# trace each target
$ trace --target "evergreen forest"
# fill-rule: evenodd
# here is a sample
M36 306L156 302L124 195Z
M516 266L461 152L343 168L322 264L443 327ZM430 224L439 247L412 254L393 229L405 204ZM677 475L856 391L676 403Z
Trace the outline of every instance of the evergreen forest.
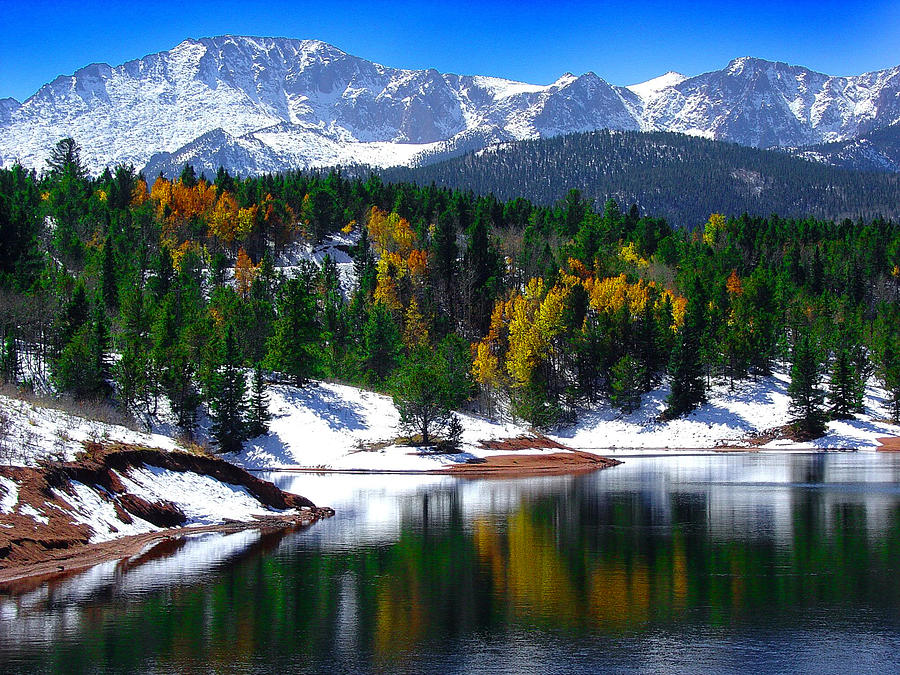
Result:
M644 213L666 218L672 226L692 228L703 224L711 212L735 216L746 214L765 216L776 213L783 217L826 219L900 217L900 174L852 170L860 166L872 167L874 160L856 161L853 157L893 153L892 139L898 131L892 127L875 134L854 152L849 143L800 148L846 168L801 159L781 150L764 150L675 133L659 132L614 132L606 130L500 144L484 150L417 167L396 167L380 171L383 180L468 189L480 194L493 194L504 201L522 196L537 204L551 205L574 189L601 205L610 197L622 206L638 203Z
M452 410L468 409L491 415L510 413L540 429L575 421L586 407L609 404L628 412L640 406L641 394L669 382L665 418L683 416L702 402L712 381L734 385L788 368L796 434L814 437L829 417L848 417L861 410L864 384L874 377L888 392L892 418L900 420L900 227L893 220L706 214L700 227L680 228L625 201L595 201L573 188L553 203L379 178L303 172L237 178L221 168L215 177L199 176L187 165L176 180L146 177L123 165L92 178L84 169L74 140L60 140L40 175L17 166L0 172L0 378L9 385L109 403L146 425L165 407L188 438L206 414L219 451L232 451L267 428L266 386L275 379L303 387L313 379L331 379L392 394L411 433L449 438L460 432ZM331 256L316 265L296 253L337 236L336 250L352 261L353 275L344 274Z

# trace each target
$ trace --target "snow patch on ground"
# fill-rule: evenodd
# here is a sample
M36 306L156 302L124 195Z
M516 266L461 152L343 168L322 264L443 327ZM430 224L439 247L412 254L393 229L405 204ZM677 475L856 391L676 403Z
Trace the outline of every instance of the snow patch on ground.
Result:
M266 507L243 487L221 482L212 477L189 472L179 472L147 465L124 472L115 472L128 492L152 503L164 501L174 503L187 517L186 526L217 525L229 520L248 522L254 520L254 516L272 515L281 511ZM69 513L74 521L88 526L93 533L91 543L101 542L124 536L157 531L163 529L135 516L129 525L118 518L112 497L101 488L73 481L69 491L54 490L55 494L73 507Z
M534 432L524 423L511 421L498 422L467 414L459 414L465 428L459 453L437 455L397 444L399 417L390 397L349 386L322 382L299 388L278 384L269 389L272 418L269 435L250 440L239 455L228 459L247 468L310 468L370 471L428 471L475 458L509 453L482 449L480 441L512 438ZM580 412L577 424L547 432L548 437L572 448L612 455L648 451L711 451L720 446L746 446L750 437L789 423L789 375L783 369L770 377L735 382L733 389L727 382L714 383L708 393L708 401L693 412L676 420L659 422L670 389L665 384L643 396L641 409L627 416L605 402ZM866 412L851 420L829 421L826 435L812 442L772 441L762 450L877 449L879 437L900 435L900 426L881 421L886 416L885 393L873 384L867 388ZM557 452L551 449L517 451L537 454Z
M0 476L0 502L0 513L6 514L12 512L18 502L18 484L13 480Z
M289 277L294 275L294 271L303 259L315 264L320 270L323 266L325 257L329 256L336 266L341 290L345 298L349 298L357 281L353 260L347 251L358 244L361 234L359 228L349 233L337 232L329 235L319 244L315 246L307 242L298 242L279 255L275 263L277 268Z
M8 416L11 423L9 434L4 443L7 450L1 462L8 465L35 466L38 460L51 457L69 461L74 460L76 454L83 450L84 441L122 442L167 450L179 449L179 443L169 436L135 431L124 426L96 421L71 413L0 395L0 407Z
M244 487L222 482L212 477L191 472L179 472L146 465L142 468L130 470L127 474L118 474L128 491L152 502L165 500L173 503L183 511L192 525L205 525L218 524L227 520L250 521L256 515L271 515L278 512L263 505Z
M269 435L247 441L242 452L229 460L249 468L298 467L330 469L419 471L439 468L445 464L493 453L477 450L478 441L515 436L525 432L524 426L507 423L494 422L470 415L460 415L464 428L461 451L456 455L438 455L419 452L416 448L391 444L399 435L399 415L390 397L349 386L323 382L314 382L302 388L277 384L269 389L271 419ZM365 447L386 442L388 446L371 451Z
M791 378L783 369L768 377L734 382L734 389L726 382L715 383L708 392L708 401L686 416L666 422L659 422L658 418L664 409L669 390L666 384L643 396L641 409L628 416L607 405L583 413L576 425L555 431L550 437L578 449L595 450L611 455L638 449L711 449L722 445L747 446L747 438L790 423L788 387ZM802 450L837 449L875 450L879 445L877 438L900 435L900 426L883 421L887 416L885 392L873 382L866 389L865 414L858 414L854 419L829 421L826 435L811 442L796 442L784 439L769 442L762 449Z
M45 525L49 523L49 518L41 512L34 508L33 506L27 504L20 507L18 510L20 514L31 518L41 524Z
M111 500L96 489L73 480L70 484L70 491L53 490L56 496L61 498L72 507L68 514L76 523L87 525L94 534L90 537L90 543L98 543L124 536L140 534L162 529L133 515L133 522L129 524L120 520Z

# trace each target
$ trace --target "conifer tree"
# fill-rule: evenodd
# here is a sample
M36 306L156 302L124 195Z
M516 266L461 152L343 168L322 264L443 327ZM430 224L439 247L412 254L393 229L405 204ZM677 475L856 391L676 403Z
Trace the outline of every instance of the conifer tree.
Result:
M220 453L238 452L241 448L247 432L246 419L246 404L245 400L246 386L245 376L239 365L240 354L233 328L229 325L226 330L222 363L215 376L213 396L210 402L210 409L212 421L212 434L218 444Z
M670 393L666 401L667 406L663 416L668 419L673 419L693 410L705 399L705 388L703 367L700 358L700 346L703 322L703 309L699 299L689 300L684 324L678 334L669 363L669 372L671 384Z
M474 221L467 231L467 244L464 262L467 276L467 282L470 329L477 335L484 334L490 319L490 313L493 302L493 286L498 267L498 259L490 240L490 217L487 205L483 202L479 202Z
M864 387L850 356L849 350L845 347L840 347L837 353L832 368L828 395L831 417L838 419L852 418L854 413L863 412Z
M8 333L2 345L2 353L0 353L0 381L9 384L15 384L17 380L19 370L17 342L13 334Z
M98 299L94 306L92 325L91 352L91 365L92 371L91 376L94 381L94 389L96 394L107 395L109 391L108 380L110 376L109 352L110 342L109 325L105 310L102 305L102 300Z
M394 368L402 348L402 341L400 332L389 310L380 304L371 306L363 331L361 362L362 368L368 379L377 383L382 382Z
M247 418L247 434L248 438L254 438L268 433L268 424L271 418L268 406L269 399L266 390L266 385L261 366L257 364L254 368L252 379L250 400Z
M113 240L111 234L108 234L104 244L102 253L101 274L100 284L103 303L106 309L112 311L116 309L118 304L116 272Z
M790 384L787 390L791 400L789 409L795 429L806 437L817 437L825 431L825 415L823 409L825 394L821 387L822 367L815 343L807 331L802 331L794 342Z
M630 414L639 408L641 403L641 392L644 379L644 366L629 355L625 355L614 364L611 371L610 396L611 402L626 414Z
M438 217L431 245L432 251L432 262L431 267L434 275L439 304L443 307L453 316L455 309L455 280L457 272L457 265L458 249L456 241L456 232L454 220L451 212L447 209Z
M390 380L394 403L400 414L401 428L411 434L418 434L422 445L431 445L435 435L449 432L455 419L453 412L470 394L472 390L469 359L461 357L466 345L455 336L448 336L435 349L427 345L419 345L405 358Z
M83 282L78 281L71 297L64 307L56 322L54 341L57 354L61 352L88 320L90 309Z
M117 338L117 345L120 356L113 369L119 399L127 412L132 413L142 412L149 414L150 403L155 396L156 389L149 337L149 323L148 314L145 310L143 292L138 288L133 288L123 294L120 316L122 329Z
M320 331L316 308L316 300L313 289L313 274L308 266L303 266L298 276L284 282L279 292L278 309L273 334L269 342L269 362L272 368L290 375L298 386L302 385L314 374L316 367L316 349L319 343Z

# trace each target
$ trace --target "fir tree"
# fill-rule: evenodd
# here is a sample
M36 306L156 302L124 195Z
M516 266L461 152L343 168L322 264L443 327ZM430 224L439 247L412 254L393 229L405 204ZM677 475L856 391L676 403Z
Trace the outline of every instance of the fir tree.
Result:
M378 383L383 381L395 366L402 347L402 341L399 329L390 312L381 305L373 305L369 311L367 320L363 329L362 352L361 359L363 370L369 380Z
M806 437L816 437L825 432L825 415L823 409L825 395L821 387L822 371L821 364L814 341L807 331L803 331L794 342L790 384L788 388L790 399L789 412L796 430Z
M863 408L864 390L863 382L859 376L853 363L848 349L843 347L838 350L832 367L828 397L830 405L829 411L832 417L838 419L852 418L854 413L862 412Z
M303 266L298 277L285 281L280 290L277 315L272 336L269 342L269 362L274 369L291 376L298 386L304 384L314 373L317 365L316 352L319 343L320 329L317 318L316 303L313 287L313 272L307 266Z
M16 338L10 332L6 337L2 345L2 353L0 353L0 381L9 384L15 384L17 380L19 370L18 363L18 352Z
M669 371L671 386L669 395L666 401L667 406L663 416L667 419L673 419L693 410L705 400L705 388L703 367L700 359L703 310L699 300L689 301L684 323L676 339L669 363Z
M226 330L222 363L215 376L213 396L210 402L210 409L212 421L212 433L222 453L240 451L247 432L246 419L246 404L245 400L246 386L245 376L239 365L239 351L233 328L229 325Z
M105 396L110 393L108 382L110 376L109 357L110 338L108 321L105 310L99 300L94 306L92 325L92 333L90 345L91 349L91 376L94 381L94 393Z
M465 347L458 338L448 337L436 349L426 345L419 346L406 357L392 377L390 383L394 403L400 414L401 428L411 434L418 434L421 445L429 446L437 435L450 432L453 436L453 409L462 403L471 391L468 362L460 357L460 346Z
M76 285L71 297L64 307L56 322L54 339L56 352L60 353L75 336L88 320L90 309L83 282L79 281Z
M625 414L630 414L639 408L641 403L641 392L644 379L644 366L627 354L617 361L612 368L610 388L610 401Z
M112 237L109 233L103 246L101 268L101 277L100 281L103 303L107 310L114 311L118 305L116 271Z
M247 434L249 438L254 438L268 433L268 424L271 418L268 406L268 396L266 392L266 385L262 369L258 363L253 372L250 401L247 419Z

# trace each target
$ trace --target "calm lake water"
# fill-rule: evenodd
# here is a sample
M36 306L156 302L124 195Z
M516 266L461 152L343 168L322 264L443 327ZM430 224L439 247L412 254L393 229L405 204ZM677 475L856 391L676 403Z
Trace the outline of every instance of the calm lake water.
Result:
M442 477L269 475L280 486L337 508L337 516L299 532L262 536L258 533L195 536L155 549L131 564L109 563L62 581L0 594L0 672L482 672L486 673L619 672L675 673L742 672L888 673L900 670L900 455L832 454L827 455L735 455L627 458L622 466L587 476L491 481Z

